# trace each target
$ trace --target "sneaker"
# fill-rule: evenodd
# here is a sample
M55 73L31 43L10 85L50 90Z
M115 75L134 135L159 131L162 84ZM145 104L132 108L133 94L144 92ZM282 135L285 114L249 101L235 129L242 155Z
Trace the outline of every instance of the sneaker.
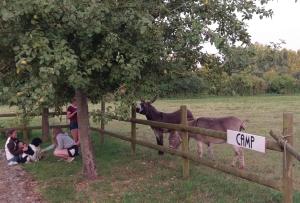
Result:
M72 157L69 157L66 161L70 163L71 162L76 158Z
M17 165L19 163L15 161L10 161L8 164L8 166Z

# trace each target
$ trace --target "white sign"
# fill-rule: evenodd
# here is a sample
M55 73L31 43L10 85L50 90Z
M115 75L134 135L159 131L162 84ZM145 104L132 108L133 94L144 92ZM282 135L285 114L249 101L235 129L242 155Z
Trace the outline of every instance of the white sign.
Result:
M241 147L253 150L255 150L260 152L265 153L265 137L249 134L242 132L227 130L227 143L230 144Z

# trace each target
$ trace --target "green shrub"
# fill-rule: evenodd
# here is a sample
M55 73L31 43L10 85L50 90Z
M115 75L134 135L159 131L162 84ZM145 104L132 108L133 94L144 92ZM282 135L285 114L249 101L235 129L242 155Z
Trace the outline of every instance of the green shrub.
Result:
M160 92L160 96L165 97L172 96L187 95L191 96L192 95L196 95L203 94L207 91L207 87L203 79L195 74L191 74L191 75L170 79L168 81L164 81L160 84L159 88Z
M265 93L267 88L267 84L264 80L264 79L257 77L257 76L246 73L242 73L238 74L235 74L230 77L230 84L231 90L235 93L233 94L244 95L254 95L261 94Z
M268 84L268 93L285 94L294 93L296 89L297 85L297 83L296 79L289 75L285 74L281 74L281 75L275 72L268 72L264 74L264 77Z
M219 70L205 68L204 67L200 73L203 78L205 78L205 82L207 86L208 94L213 95L232 95L232 91L229 85L230 83L230 78L226 72Z

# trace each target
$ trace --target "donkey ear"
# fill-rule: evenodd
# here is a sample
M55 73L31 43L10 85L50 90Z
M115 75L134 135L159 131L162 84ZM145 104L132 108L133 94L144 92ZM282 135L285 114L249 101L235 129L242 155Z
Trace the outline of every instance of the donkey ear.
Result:
M158 97L158 95L153 96L155 97L150 101L150 103L154 103Z

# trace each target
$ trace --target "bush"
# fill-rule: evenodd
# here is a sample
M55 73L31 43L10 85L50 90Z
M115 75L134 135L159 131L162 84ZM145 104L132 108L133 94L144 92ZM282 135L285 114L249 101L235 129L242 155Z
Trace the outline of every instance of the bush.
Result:
M188 95L196 95L203 94L207 91L207 87L203 79L195 74L190 74L192 75L169 79L168 81L164 81L160 84L159 88L160 92L160 96L165 97L171 96Z
M285 74L279 75L278 73L274 72L268 72L264 74L264 77L268 84L268 93L284 94L293 93L295 92L297 86L297 82L296 79L289 75Z
M205 78L206 83L208 92L211 95L232 95L232 92L230 86L229 87L230 82L230 78L227 73L223 71L205 68L204 67L200 73L203 78Z
M264 81L265 80L254 75L251 75L247 73L239 73L241 74L236 74L231 76L230 79L230 87L234 94L243 95L254 95L261 94L265 93L267 88L267 83Z

